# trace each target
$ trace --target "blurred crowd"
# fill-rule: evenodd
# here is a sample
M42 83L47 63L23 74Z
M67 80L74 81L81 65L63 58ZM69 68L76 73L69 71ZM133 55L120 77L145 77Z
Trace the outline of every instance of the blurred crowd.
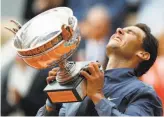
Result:
M50 69L38 70L32 68L25 63L17 54L15 50L12 45L13 42L12 39L14 35L3 27L13 27L13 24L8 20L13 19L20 19L21 24L23 24L40 13L52 8L63 6L70 7L73 11L75 16L77 17L81 33L82 40L78 49L74 55L70 59L74 61L88 61L97 60L105 67L108 60L107 59L105 51L107 42L108 42L110 37L115 31L118 27L122 27L139 23L146 23L150 27L153 34L159 41L159 52L158 57L155 63L151 69L144 75L140 79L149 84L152 85L163 102L163 108L164 106L164 78L161 76L164 76L164 6L164 0L24 0L23 4L17 4L23 6L19 10L21 17L13 16L6 14L1 17L2 21L1 22L1 115L4 116L15 115L30 116L34 116L40 107L43 106L47 97L43 90L46 85L46 78ZM11 4L3 4L4 1L10 2L10 0L6 0L2 0L2 5L9 5L4 7L10 8L10 13L13 10L10 7Z

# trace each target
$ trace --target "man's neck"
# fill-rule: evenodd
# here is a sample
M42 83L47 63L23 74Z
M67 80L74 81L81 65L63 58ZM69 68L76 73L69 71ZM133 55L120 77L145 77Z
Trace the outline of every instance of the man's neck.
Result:
M137 64L137 61L132 59L129 59L131 60L118 56L114 55L110 55L112 56L109 56L109 60L107 65L106 70L118 68L135 68Z

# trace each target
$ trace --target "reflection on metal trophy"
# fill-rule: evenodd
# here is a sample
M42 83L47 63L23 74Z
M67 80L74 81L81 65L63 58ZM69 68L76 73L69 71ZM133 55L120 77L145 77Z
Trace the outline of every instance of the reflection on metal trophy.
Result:
M66 7L59 7L47 11L40 14L35 17L29 21L21 27L18 23L14 22L18 25L18 29L8 29L15 33L14 42L14 46L17 51L19 56L22 57L25 62L32 67L38 69L42 69L50 67L57 65L59 66L59 71L57 72L56 81L52 82L53 83L48 84L44 90L47 94L51 102L56 103L67 102L71 102L82 101L86 95L86 81L81 77L79 73L81 69L85 68L86 65L88 65L88 62L72 62L66 61L75 51L79 45L80 41L79 35L80 37L79 31L77 25L77 19L73 15L72 10Z

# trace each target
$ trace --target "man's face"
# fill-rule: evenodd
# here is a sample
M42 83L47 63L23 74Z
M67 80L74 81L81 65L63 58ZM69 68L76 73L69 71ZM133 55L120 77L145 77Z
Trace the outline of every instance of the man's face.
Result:
M110 39L108 44L107 45L107 54L108 56L112 53L118 54L127 58L129 58L133 57L136 53L137 51L142 50L143 50L142 45L143 40L145 36L145 33L139 28L135 26L128 26L130 27L126 27L122 29L120 28L117 29L115 34L112 35Z

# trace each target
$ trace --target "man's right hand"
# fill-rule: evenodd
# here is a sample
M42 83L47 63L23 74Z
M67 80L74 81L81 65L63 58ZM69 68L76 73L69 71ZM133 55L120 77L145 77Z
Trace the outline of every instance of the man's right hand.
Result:
M59 69L59 67L55 67L57 68L54 68L50 71L49 71L47 79L46 78L47 84L48 84L55 80L56 78L57 73Z

